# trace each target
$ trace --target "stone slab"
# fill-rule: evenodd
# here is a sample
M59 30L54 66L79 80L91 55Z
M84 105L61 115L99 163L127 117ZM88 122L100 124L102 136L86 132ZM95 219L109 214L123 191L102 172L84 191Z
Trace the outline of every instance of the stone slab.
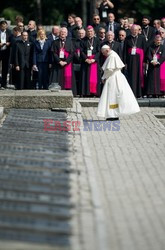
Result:
M16 108L21 109L19 108L28 109L42 109L63 108L71 108L73 105L73 95L71 91L67 91L63 90L58 92L52 92L48 90L16 90L18 91L12 90L5 90L0 92L0 106L2 106L5 108Z
M4 114L4 107L0 107L0 118L1 120Z
M140 107L165 107L165 99L163 98L140 98L137 100ZM76 98L76 100L80 103L82 107L97 107L99 102L99 98Z
M150 99L150 105L148 106L153 107L165 107L165 99L163 98L154 98Z

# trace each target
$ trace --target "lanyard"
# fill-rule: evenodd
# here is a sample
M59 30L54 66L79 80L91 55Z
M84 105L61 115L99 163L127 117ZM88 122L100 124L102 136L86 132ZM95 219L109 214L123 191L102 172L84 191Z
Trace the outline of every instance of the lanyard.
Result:
M133 47L136 47L138 36L135 37L135 43L133 39L131 39L132 41Z
M145 27L143 30L143 33L145 37L146 41L148 41L149 28L148 26L146 29L146 33L145 31Z
M90 50L94 50L93 49L94 38L92 38L91 43L89 39L88 40L89 45L90 49Z
M158 52L160 48L160 46L158 46L158 48L154 50L154 51L153 55L157 55Z
M65 41L61 41L60 39L60 50L61 48L64 49L65 45Z

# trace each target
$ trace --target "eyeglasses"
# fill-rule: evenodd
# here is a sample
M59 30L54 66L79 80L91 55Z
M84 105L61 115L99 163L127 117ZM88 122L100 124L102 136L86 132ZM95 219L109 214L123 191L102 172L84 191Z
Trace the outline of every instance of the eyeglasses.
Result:
M92 20L100 20L100 18L95 18Z

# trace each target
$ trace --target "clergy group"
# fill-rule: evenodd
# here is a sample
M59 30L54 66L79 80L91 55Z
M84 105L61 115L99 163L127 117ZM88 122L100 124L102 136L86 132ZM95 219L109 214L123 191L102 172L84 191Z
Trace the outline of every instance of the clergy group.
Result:
M0 23L0 60L2 64L0 83L0 90L6 89L10 83L14 85L16 90L29 89L48 89L51 83L58 83L62 90L72 90L74 96L87 97L100 97L103 88L103 84L101 78L103 74L102 67L106 59L101 50L104 45L108 45L111 49L117 53L124 65L122 72L125 76L136 98L147 97L165 97L165 18L157 19L151 23L150 17L144 16L140 21L141 25L135 23L130 19L126 17L122 18L117 23L114 13L107 13L107 19L102 22L99 14L94 14L92 23L84 27L82 19L74 14L69 14L67 22L63 21L58 25L53 25L51 32L46 32L43 25L36 25L35 20L30 20L27 25L24 25L23 17L17 17L15 27L11 30L6 21L2 20ZM9 74L9 83L7 77Z

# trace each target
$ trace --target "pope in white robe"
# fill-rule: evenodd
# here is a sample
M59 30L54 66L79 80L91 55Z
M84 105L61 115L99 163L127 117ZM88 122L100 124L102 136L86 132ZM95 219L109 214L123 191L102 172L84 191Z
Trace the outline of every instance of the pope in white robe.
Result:
M104 84L103 90L100 98L97 112L97 116L102 118L109 119L117 118L120 116L124 115L128 115L136 113L140 111L140 109L136 99L127 81L127 80L121 71L121 69L125 66L116 52L110 49L109 45L104 45L101 50L103 54L103 55L107 57L102 67L104 73L103 74L102 79L105 83Z

